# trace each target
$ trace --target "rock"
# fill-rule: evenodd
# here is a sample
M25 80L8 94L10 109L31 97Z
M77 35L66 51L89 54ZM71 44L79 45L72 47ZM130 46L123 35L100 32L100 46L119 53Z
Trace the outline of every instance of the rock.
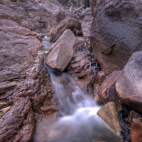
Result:
M82 28L83 36L86 37L90 37L91 31L91 27L93 20L93 16L91 15L86 15L82 21L81 28Z
M0 19L2 18L11 20L17 23L23 27L27 28L33 31L40 33L48 33L46 32L50 30L49 29L55 26L57 26L58 23L66 17L66 13L65 12L61 10L60 6L55 6L53 3L52 8L50 5L49 7L49 2L45 3L42 3L44 2L40 0L40 2L36 1L37 0L24 1L20 0L15 2L11 0L1 0L0 5Z
M0 117L4 115L11 107L9 106L0 110Z
M112 73L114 71L123 69L132 53L142 50L142 44L141 46L142 39L141 34L142 30L141 28L142 24L141 20L142 12L141 14L142 9L142 5L139 0L124 1L120 0L100 0L97 5L94 16L94 18L91 31L91 43L95 57L96 57L106 74Z
M74 47L73 47L76 52L79 50L81 50L81 48L85 46L85 41L84 37L76 36L76 39Z
M130 124L138 122L141 122L142 120L142 116L138 113L133 110L132 110L129 115L128 118L129 125Z
M100 93L98 97L99 97L99 103L104 103L102 104L112 101L118 101L118 98L115 87L115 83L117 80L121 75L121 71L115 71L112 73L107 77L106 78L102 84L100 89Z
M106 76L106 73L105 75L104 71L98 71L97 75L94 81L94 83L103 84L101 83L105 80Z
M0 41L1 45L0 52L0 94L0 101L6 101L5 105L2 106L8 106L9 104L12 100L12 95L14 92L15 87L19 84L19 82L23 80L26 76L26 71L29 66L34 63L34 59L37 55L38 51L41 47L42 46L40 42L34 33L27 29L22 27L15 22L11 20L7 20L3 19L0 18Z
M117 135L120 135L122 130L122 127L120 125L118 115L118 111L119 111L121 107L119 103L111 102L110 102L105 105L99 110L98 110L97 114L104 120L109 127L115 131Z
M29 99L27 98L21 98L17 100L8 112L4 113L6 114L0 118L0 137L1 141L9 142L14 141L12 142L21 141L31 141L33 140L33 136L35 129L35 123L34 116L33 112L31 108L32 105Z
M91 8L87 7L89 8L86 8L83 12L82 10L81 16L90 15L92 15L92 11Z
M88 53L86 52L78 52L78 53L74 55L67 69L67 70L73 77L82 78L87 77L85 76L89 75L90 69L90 62L88 58Z
M51 37L50 41L52 42L56 42L57 40L63 33L66 29L69 29L73 31L75 28L79 26L79 21L76 20L76 19L69 17L67 17L59 23L57 27L55 27L52 29L51 30L49 33L50 38Z
M50 66L51 68L56 69L60 71L62 71L66 68L68 64L71 60L73 55L73 47L75 43L75 39L76 39L74 35L71 30L67 29L62 35L52 46L46 58L46 64Z
M141 109L142 103L142 73L141 69L142 65L142 51L138 52L133 53L128 62L124 68L121 75L118 79L116 83L116 90L119 98L121 102L122 103L127 105L134 110L139 111L137 112L142 112L142 107Z
M136 122L138 123L133 123L131 126L131 136L130 134L131 140L133 142L142 142L142 123L140 122Z

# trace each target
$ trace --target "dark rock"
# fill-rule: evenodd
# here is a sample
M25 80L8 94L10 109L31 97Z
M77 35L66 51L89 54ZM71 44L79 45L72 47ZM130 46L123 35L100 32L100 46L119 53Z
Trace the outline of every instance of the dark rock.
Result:
M142 14L142 3L138 0L125 1L119 0L100 0L97 5L95 12L94 18L91 31L91 44L93 48L94 54L104 71L108 74L116 70L120 70L123 69L132 53L138 51L142 50L142 41L141 34L142 30L141 28L142 24L141 20Z
M138 52L135 52L130 58L127 64L124 68L121 75L118 79L116 83L116 90L119 98L121 102L122 103L127 105L134 110L139 111L137 112L142 112L142 92L141 94L142 90L142 69L141 71L142 65L142 51Z

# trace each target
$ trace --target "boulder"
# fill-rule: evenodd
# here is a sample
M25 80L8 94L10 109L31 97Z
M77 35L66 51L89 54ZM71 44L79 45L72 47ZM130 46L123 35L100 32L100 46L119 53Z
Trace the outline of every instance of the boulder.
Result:
M106 103L112 101L118 101L118 98L115 87L115 83L117 80L121 75L121 71L115 71L112 73L107 77L106 78L103 82L100 89L100 93L98 97L99 97L99 103Z
M120 124L118 116L118 112L121 108L121 105L118 103L112 102L110 102L108 103L102 107L102 108L98 110L97 114L102 118L111 129L115 131L117 135L120 135L122 130L122 128Z
M128 62L124 68L121 75L118 79L116 83L116 90L119 98L121 102L122 103L127 105L134 110L139 111L137 112L142 112L142 79L142 69L141 71L142 65L142 51L138 52L133 53Z
M131 142L142 142L142 122L136 122L138 123L133 123L131 126L131 133L130 138L131 136Z
M95 10L94 18L91 30L91 43L95 57L96 57L104 71L108 74L113 72L114 71L123 69L132 53L138 51L142 50L142 35L141 37L142 28L141 30L142 24L141 20L142 14L142 3L138 0L125 1L119 0L99 0Z
M72 31L70 29L66 29L68 30L65 30L63 34L61 36L51 47L47 54L46 60L46 64L50 66L51 68L59 70L59 71L63 71L67 66L71 60L73 55L73 47L75 43L76 38Z
M51 37L50 41L52 42L56 42L57 40L62 34L66 29L69 29L73 31L75 28L79 26L79 21L71 17L66 17L65 19L61 21L58 25L50 30L49 35Z

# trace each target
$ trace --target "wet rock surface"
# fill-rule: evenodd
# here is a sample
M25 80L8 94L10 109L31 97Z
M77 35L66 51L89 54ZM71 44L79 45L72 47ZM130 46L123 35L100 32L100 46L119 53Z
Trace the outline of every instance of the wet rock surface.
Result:
M137 51L141 51L142 49L141 43L142 41L140 34L141 36L141 24L142 26L141 19L142 3L138 0L125 1L119 0L100 0L97 5L95 12L94 18L91 31L91 43L95 57L96 57L104 71L108 74L114 71L123 69L132 53Z

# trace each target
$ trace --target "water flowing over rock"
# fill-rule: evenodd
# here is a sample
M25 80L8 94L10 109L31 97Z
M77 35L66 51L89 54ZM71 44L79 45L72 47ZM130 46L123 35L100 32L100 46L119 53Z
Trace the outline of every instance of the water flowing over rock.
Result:
M54 94L53 95L53 99L58 105L60 112L59 110L60 115L58 115L58 119L56 121L56 115L51 116L49 119L38 123L36 131L35 139L35 142L50 142L69 142L73 141L78 142L84 141L82 142L99 141L104 141L106 140L111 141L115 140L116 142L120 142L120 139L110 131L110 129L104 125L104 123L96 114L99 108L91 97L84 92L81 88L82 84L73 79L69 74L65 73L61 73L54 70L47 66L46 65L46 69L47 69L50 76L53 87ZM103 131L103 135L99 134Z
M118 112L121 108L121 105L117 103L113 102L110 102L108 103L101 108L97 113L108 125L109 126L118 134L116 135L120 135L122 130L122 128L119 122L118 113Z
M141 68L142 62L142 51L138 52L133 53L128 62L124 68L122 72L122 75L118 79L116 83L116 89L118 96L122 103L127 105L133 109L139 111L137 112L142 112L142 92L142 72Z
M91 32L91 43L95 57L96 57L104 71L108 74L114 71L123 69L132 53L138 51L142 50L142 39L141 34L142 30L141 28L142 24L141 20L142 12L142 4L140 0L131 0L127 1L121 0L100 0L97 5L96 8L93 22Z
M51 68L56 69L60 71L63 71L67 66L71 60L73 55L73 47L75 43L76 38L72 31L70 29L66 29L68 30L65 30L61 37L54 43L49 51L48 51L46 59L46 64L50 66Z

